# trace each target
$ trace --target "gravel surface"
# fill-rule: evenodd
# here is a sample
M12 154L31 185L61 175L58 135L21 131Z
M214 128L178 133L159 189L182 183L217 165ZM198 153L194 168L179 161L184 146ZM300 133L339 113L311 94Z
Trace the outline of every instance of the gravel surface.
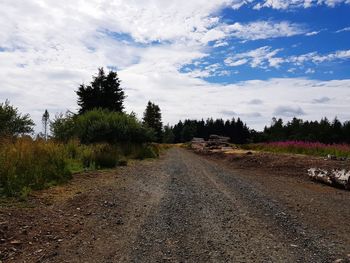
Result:
M72 182L68 192L80 188L79 193L62 199L54 190L47 190L52 204L41 207L39 200L46 200L48 195L43 195L32 201L37 212L52 213L52 222L63 225L73 217L78 218L72 228L69 226L64 230L58 227L51 229L52 235L60 235L62 241L28 243L31 232L45 227L40 222L25 235L13 234L14 238L20 240L21 244L16 246L17 252L10 253L10 238L0 245L4 262L15 262L335 262L349 262L348 253L350 253L349 227L350 193L304 180L281 175L271 175L260 173L257 166L256 172L237 170L217 160L212 160L179 148L171 148L158 160L138 163L98 176L90 176L88 180L81 178ZM27 218L28 208L24 209L18 208L1 208L0 220L8 225L3 234L7 238L16 230L16 222L10 220L16 215L22 215L21 224L33 224ZM56 211L60 211L61 217L55 216Z

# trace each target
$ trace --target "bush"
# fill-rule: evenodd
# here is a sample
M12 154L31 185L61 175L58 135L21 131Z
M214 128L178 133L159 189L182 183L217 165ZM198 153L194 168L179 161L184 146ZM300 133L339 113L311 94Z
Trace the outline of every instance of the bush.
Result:
M154 145L152 144L148 144L150 145L143 145L138 153L136 157L136 159L138 159L142 160L148 158L157 158L159 156L159 152L158 148Z
M96 168L100 169L103 168L113 168L117 166L118 162L118 154L115 148L110 145L106 144L102 144L98 145L95 145L94 149L93 158Z
M82 143L91 143L104 142L114 144L125 142L131 143L141 143L152 140L153 132L142 125L134 116L123 113L109 111L100 109L96 109L85 113L77 117L76 122L76 134Z
M73 113L69 112L68 112L64 115L62 114L56 115L55 119L50 123L50 128L52 135L53 138L57 140L62 142L66 142L70 140L76 136L75 133L75 121L76 117Z

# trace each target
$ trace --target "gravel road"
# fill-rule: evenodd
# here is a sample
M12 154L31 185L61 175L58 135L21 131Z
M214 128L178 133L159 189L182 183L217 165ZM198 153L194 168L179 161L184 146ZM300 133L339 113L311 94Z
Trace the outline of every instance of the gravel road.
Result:
M235 170L219 162L205 158L180 148L171 148L158 160L139 163L122 169L106 183L95 185L77 196L53 205L50 209L65 211L57 222L62 222L73 213L68 211L78 207L80 229L73 235L68 232L61 242L50 248L47 253L39 258L29 249L14 259L19 262L32 262L26 260L35 258L39 262L335 262L349 262L347 257L350 252L349 212L350 196L349 192L336 189L330 190L325 186L281 176L265 180L262 174L250 174ZM342 218L343 222L332 222L329 214L323 212L322 204L334 209L335 221ZM317 197L317 202L309 201ZM292 189L290 180L294 180Z

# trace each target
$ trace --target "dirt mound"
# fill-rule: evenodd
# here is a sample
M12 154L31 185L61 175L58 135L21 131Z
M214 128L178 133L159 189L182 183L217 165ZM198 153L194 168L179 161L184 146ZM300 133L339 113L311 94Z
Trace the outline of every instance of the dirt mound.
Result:
M292 154L279 154L264 152L257 152L237 150L224 153L220 152L215 153L200 153L216 159L225 160L232 166L239 169L251 169L253 170L258 168L267 171L272 171L276 173L293 176L308 176L308 169L315 167L328 170L339 169L350 169L350 160L345 161L333 160L326 158Z

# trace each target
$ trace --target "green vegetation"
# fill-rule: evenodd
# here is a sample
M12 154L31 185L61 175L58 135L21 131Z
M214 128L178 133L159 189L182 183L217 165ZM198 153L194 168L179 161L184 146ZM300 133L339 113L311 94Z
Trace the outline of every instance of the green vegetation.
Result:
M15 136L19 135L33 132L34 122L30 118L29 114L22 115L18 113L18 109L9 104L11 103L6 99L5 103L0 103L0 138L8 136L9 137Z
M98 74L88 86L81 84L77 92L80 109L78 114L70 112L63 114L56 115L53 121L49 122L49 113L46 109L42 118L44 133L38 135L36 139L24 135L33 132L34 123L29 116L19 114L17 109L9 105L8 101L0 105L0 195L13 196L25 198L31 190L35 190L62 183L70 179L73 173L94 169L104 169L127 165L129 159L138 159L155 158L159 156L159 146L150 142L159 140L161 129L156 129L137 119L135 115L123 112L124 107L123 103L125 96L116 72L111 71L106 75L101 67ZM157 105L157 122L161 124L160 110ZM48 127L50 123L51 136L48 135Z
M198 137L203 138L207 140L209 136L213 134L230 137L231 143L242 144L249 142L251 130L247 126L240 118L229 120L218 119L214 120L211 118L204 121L203 119L199 121L197 120L185 120L184 122L180 121L172 127L167 127L166 132L166 136L163 137L167 138L167 142L182 143L191 141L193 137ZM169 141L170 138L173 141Z
M42 140L34 141L28 137L19 139L2 141L0 145L0 160L1 164L0 169L0 185L2 193L11 196L21 194L28 193L30 189L40 189L50 185L64 182L71 177L71 173L69 169L69 159L64 145L52 142L47 143Z
M240 118L228 120L218 119L215 120L211 118L206 120L190 120L180 121L172 127L166 126L163 132L163 141L170 143L178 143L191 141L193 137L198 137L208 139L210 134L214 134L229 137L232 143L239 144L267 142L284 141L296 141L319 142L326 144L331 144L335 143L340 144L345 143L350 144L350 121L340 122L336 117L332 122L325 118L318 121L303 121L302 119L294 118L286 123L282 119L272 118L271 126L265 126L264 130L260 132L249 128Z
M271 142L276 141L297 141L320 142L325 144L344 143L350 143L350 120L343 123L336 118L332 121L330 121L326 118L324 118L319 121L303 121L302 119L294 118L290 121L285 123L282 119L273 118L270 127L265 127L264 131L260 133L255 133L254 141L257 142L267 141Z
M120 146L103 143L86 145L80 143L76 139L65 143L56 142L52 140L46 141L42 139L33 140L30 136L11 140L7 139L2 140L0 144L0 194L10 196L16 196L23 197L32 190L42 189L52 185L63 183L70 179L72 174L76 172L80 172L85 170L98 169L113 168L119 165L126 165L129 158L143 159L148 158L155 158L160 154L157 145L149 144L120 145Z
M278 142L262 143L242 145L242 149L264 151L278 153L288 153L309 155L318 156L325 156L330 155L338 157L350 157L350 145L346 144L326 144L315 142L291 141L286 141L282 142Z
M99 68L97 76L94 76L92 81L91 81L90 85L81 84L77 91L78 99L78 104L80 107L79 114L82 114L86 112L97 108L101 108L116 112L122 112L124 108L123 102L125 98L124 92L120 86L120 81L116 72L111 71L106 75L103 68Z
M163 125L161 119L161 112L159 106L149 101L146 107L143 118L143 123L146 127L150 128L154 131L155 135L155 140L158 142L162 142L163 129Z

